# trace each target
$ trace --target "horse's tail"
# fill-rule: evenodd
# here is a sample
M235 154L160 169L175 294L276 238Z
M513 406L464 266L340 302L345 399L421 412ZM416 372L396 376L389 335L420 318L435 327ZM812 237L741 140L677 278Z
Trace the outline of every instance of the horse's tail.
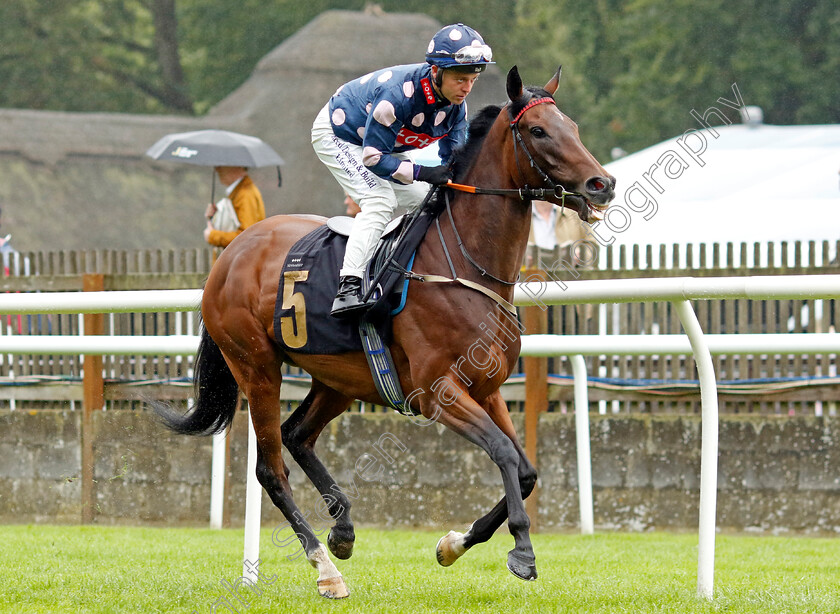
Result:
M230 425L234 417L239 393L238 386L224 359L220 348L202 325L202 334L195 361L194 389L195 404L183 415L169 405L158 402L149 403L167 427L181 434L194 435L208 435L222 432Z

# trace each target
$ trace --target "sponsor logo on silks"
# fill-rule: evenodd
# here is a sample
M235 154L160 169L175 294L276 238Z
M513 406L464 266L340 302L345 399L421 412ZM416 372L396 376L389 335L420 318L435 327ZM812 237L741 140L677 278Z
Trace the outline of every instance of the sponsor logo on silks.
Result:
M399 132L396 138L396 146L400 147L403 146L420 149L424 148L438 140L446 137L448 133L437 137L432 136L425 134L419 134L402 127Z
M189 159L198 154L198 151L184 146L180 146L171 152L172 156L176 157Z
M434 91L432 87L431 83L428 78L422 78L421 81L421 86L427 102L429 104L435 104L435 98Z

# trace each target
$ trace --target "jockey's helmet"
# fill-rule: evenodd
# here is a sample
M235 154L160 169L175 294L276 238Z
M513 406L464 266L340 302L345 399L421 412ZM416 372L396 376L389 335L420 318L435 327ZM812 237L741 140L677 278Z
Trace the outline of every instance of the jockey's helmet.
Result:
M487 65L492 63L492 51L477 31L461 23L446 26L437 32L431 40L428 46L426 56L426 62L444 69L453 68L474 69L469 72L482 72Z

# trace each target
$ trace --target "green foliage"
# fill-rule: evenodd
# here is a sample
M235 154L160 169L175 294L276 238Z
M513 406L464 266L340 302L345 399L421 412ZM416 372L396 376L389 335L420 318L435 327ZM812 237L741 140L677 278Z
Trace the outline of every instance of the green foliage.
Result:
M569 0L466 0L456 3L439 0L379 0L385 12L424 12L444 23L463 21L478 29L495 50L495 59L503 72L516 62L527 82L542 84L561 63L565 70L558 98L563 108L579 122L583 139L601 160L617 145L631 152L697 126L689 115L691 109L704 110L722 96L731 98L731 85L736 82L746 104L763 106L768 124L840 122L840 5L826 0ZM362 10L366 0L244 0L234 3L210 0L18 0L0 3L0 106L45 109L161 113L184 112L203 113L246 80L261 57L326 9ZM160 37L160 15L177 30L176 63L166 62Z
M178 0L179 22L181 26L184 62L199 113L203 112L247 79L260 59L322 12L329 9L362 10L369 3L365 0L312 0L308 2L293 0L243 0L237 3L208 2L204 0ZM481 10L464 11L464 3L432 2L425 0L383 0L377 3L386 12L425 13L444 23L463 21L476 28L490 41L507 37L508 25L513 16L513 4L508 0L486 0L481 3ZM418 61L422 61L425 49L418 49Z
M329 0L310 0L303 2L296 0L240 0L236 2L209 2L205 0L178 0L178 15L182 46L182 58L196 105L196 111L202 113L235 89L249 77L260 59L322 12L331 8L361 9L365 3L360 0L346 0L342 3Z
M189 100L172 94L179 84L167 83L161 74L155 38L154 16L145 0L108 1L80 0L57 2L50 0L19 0L0 4L0 79L5 83L0 92L0 106L79 111L171 112L192 110Z
M720 97L732 98L732 84L736 82L746 104L764 107L765 122L779 124L840 122L840 7L836 3L795 0L599 0L589 3L561 0L548 4L538 0L518 0L516 30L522 56L527 56L528 48L541 48L530 56L543 73L557 60L547 56L551 53L565 54L562 105L580 122L582 137L602 159L614 145L631 152L697 127L689 115L690 109L704 110Z

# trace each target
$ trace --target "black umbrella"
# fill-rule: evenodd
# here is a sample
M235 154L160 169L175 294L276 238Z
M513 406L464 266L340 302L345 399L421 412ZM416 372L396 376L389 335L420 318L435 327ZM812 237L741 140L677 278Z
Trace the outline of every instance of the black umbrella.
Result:
M210 129L190 132L169 134L160 139L146 151L146 155L156 160L173 161L202 166L239 166L252 168L273 165L278 167L278 186L281 178L279 166L285 163L283 159L267 144L259 138L229 131Z

